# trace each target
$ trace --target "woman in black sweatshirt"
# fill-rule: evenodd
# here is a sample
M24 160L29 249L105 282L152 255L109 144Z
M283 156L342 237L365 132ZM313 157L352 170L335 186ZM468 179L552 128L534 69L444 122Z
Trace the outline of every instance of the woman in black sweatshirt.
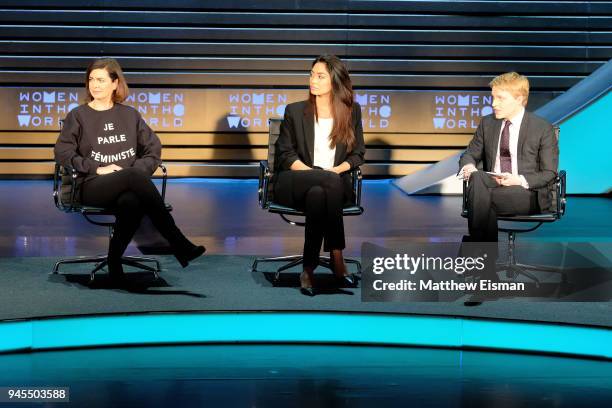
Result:
M112 278L120 280L123 276L121 258L138 227L143 216L148 215L159 232L168 240L177 259L183 267L206 251L204 247L195 245L186 238L177 227L162 198L150 178L161 162L161 144L157 135L153 132L134 108L121 104L128 95L128 88L120 66L115 59L98 59L87 68L85 83L88 103L79 106L68 113L54 150L56 163L74 168L79 174L78 192L82 204L115 209L116 221L108 252L108 270Z

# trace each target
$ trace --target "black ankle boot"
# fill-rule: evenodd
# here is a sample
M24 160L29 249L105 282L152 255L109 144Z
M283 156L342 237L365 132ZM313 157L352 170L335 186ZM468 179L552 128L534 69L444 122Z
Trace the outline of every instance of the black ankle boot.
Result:
M192 261L205 253L206 249L204 246L197 246L193 245L188 249L175 252L175 256L176 258L183 268L187 267L191 261Z

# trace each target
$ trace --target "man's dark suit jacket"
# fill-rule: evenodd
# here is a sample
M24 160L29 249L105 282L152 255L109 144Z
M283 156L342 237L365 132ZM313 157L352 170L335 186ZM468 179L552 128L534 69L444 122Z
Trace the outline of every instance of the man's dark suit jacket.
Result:
M314 158L314 112L310 109L308 100L287 105L280 130L280 134L275 145L275 172L289 170L292 164L299 159L307 166L312 167ZM345 161L349 163L352 169L358 167L364 163L365 148L361 118L361 109L358 103L354 102L352 114L353 127L355 136L355 143L350 152L344 143L337 143L335 152L334 167ZM345 185L348 194L352 189L348 172L342 175Z
M558 143L554 134L552 125L545 120L529 112L525 112L520 128L517 148L518 174L524 176L528 184L530 190L537 191L540 211L548 211L552 203L552 193L554 189L554 181L557 174L559 154ZM503 119L496 119L493 114L482 118L472 140L461 157L459 163L460 168L470 163L476 165L482 162L482 169L486 171L493 171L495 164Z

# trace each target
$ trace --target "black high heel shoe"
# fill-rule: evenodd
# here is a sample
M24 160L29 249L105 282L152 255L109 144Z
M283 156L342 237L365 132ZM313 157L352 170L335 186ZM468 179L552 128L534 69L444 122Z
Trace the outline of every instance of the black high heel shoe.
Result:
M194 246L190 249L188 251L175 254L176 258L183 268L187 267L191 261L192 261L205 253L206 249L205 247L200 245L201 246Z
M330 253L330 261L331 269L337 281L339 286L357 287L357 280L354 274L350 273L346 270L346 266L342 267L346 273L345 275L339 276L334 265L334 258L332 253Z
M314 289L312 285L311 278L306 272L302 272L300 275L300 291L303 295L311 297L314 297L315 295Z
M341 286L356 287L357 285L357 280L354 274L350 273L341 277L337 276L336 275L336 279L340 285Z

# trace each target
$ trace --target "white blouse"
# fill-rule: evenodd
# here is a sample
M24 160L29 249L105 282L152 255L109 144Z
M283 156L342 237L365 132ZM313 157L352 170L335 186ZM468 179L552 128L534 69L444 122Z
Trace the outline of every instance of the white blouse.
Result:
M329 146L330 142L330 136L333 125L333 118L319 118L317 122L316 117L315 120L314 132L315 130L314 152L313 165L325 169L330 169L334 167L335 151L335 147L331 150Z

